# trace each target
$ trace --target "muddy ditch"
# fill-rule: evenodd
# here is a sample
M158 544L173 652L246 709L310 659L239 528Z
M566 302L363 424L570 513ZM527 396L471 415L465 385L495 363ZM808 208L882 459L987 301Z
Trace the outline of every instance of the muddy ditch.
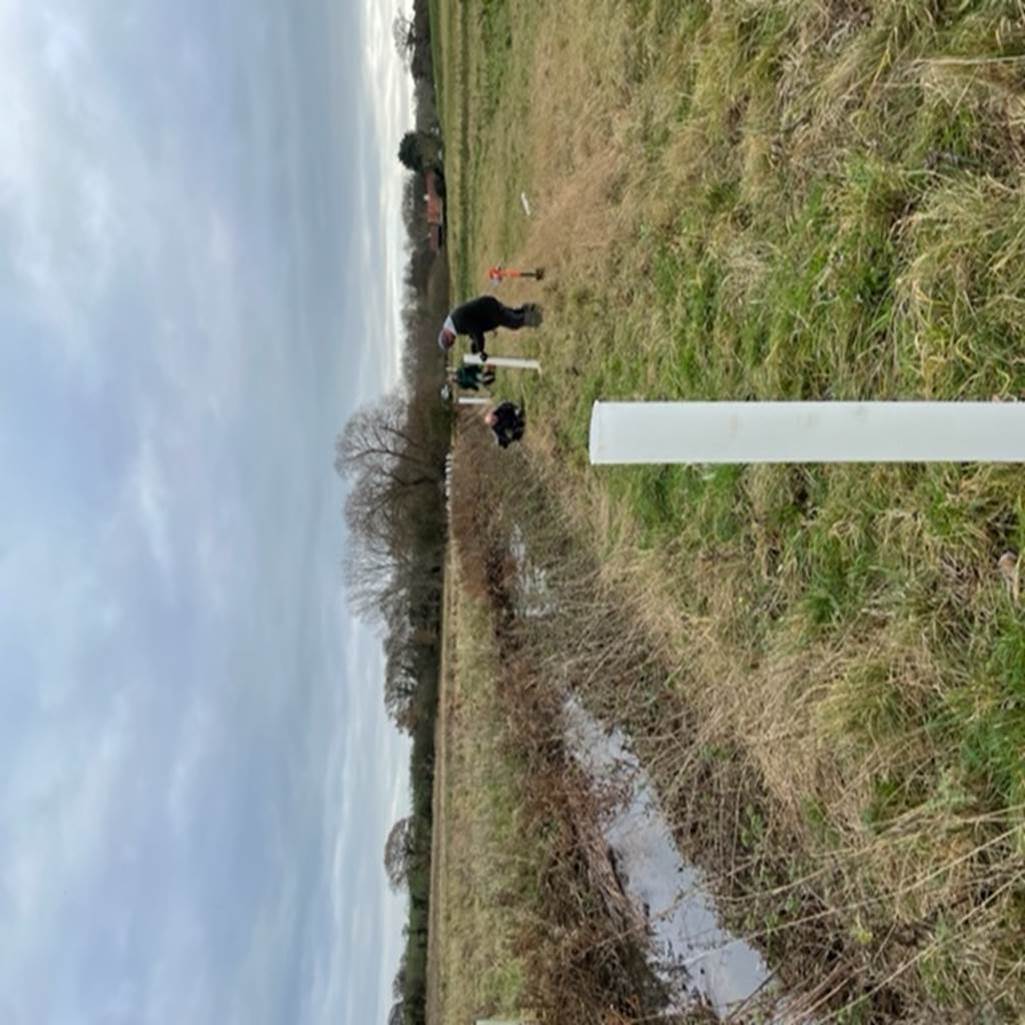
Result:
M777 982L758 949L723 928L715 899L701 872L682 857L649 779L632 750L629 739L619 728L604 729L575 698L567 699L564 709L567 739L572 753L596 788L616 787L623 795L607 812L601 827L618 885L643 921L649 962L666 987L670 1006L682 1013L699 1008L711 1009L719 1020L734 1020L757 1012L770 1019L772 1006L784 1003Z
M526 810L529 827L553 838L551 862L540 871L548 922L533 966L540 974L532 1005L561 1022L667 1020L793 1023L842 1020L867 1025L930 1020L908 1012L908 992L892 969L914 953L881 916L872 922L872 943L852 937L844 880L830 866L810 865L785 815L776 813L752 761L726 738L711 743L680 685L680 667L666 665L622 596L611 591L585 540L574 537L544 484L533 477L526 458L499 474L475 456L469 502L456 502L453 526L467 583L490 603L502 676L503 708L527 764L533 808Z

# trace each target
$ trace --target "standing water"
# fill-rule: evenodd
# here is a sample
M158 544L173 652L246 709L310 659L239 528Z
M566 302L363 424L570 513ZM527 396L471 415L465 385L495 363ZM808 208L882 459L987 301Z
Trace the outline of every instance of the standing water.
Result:
M567 740L578 762L593 781L624 780L627 796L603 830L613 856L617 874L627 896L648 920L656 972L670 990L672 1003L679 1010L699 1004L712 1009L720 1019L727 1020L760 997L769 999L773 976L758 950L720 927L713 899L698 870L682 860L652 786L621 730L606 732L573 697L566 704Z

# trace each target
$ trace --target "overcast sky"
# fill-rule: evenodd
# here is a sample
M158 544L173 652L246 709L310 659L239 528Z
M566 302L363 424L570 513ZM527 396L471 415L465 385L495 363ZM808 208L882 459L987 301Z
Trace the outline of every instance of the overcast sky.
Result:
M380 856L386 832L406 804L407 749L382 716L379 640L349 621L340 584L343 493L332 469L334 437L354 407L395 381L402 253L397 139L410 123L408 86L391 48L391 0L0 0L0 494L0 1021L5 1025L383 1022L398 954L403 908L386 890Z

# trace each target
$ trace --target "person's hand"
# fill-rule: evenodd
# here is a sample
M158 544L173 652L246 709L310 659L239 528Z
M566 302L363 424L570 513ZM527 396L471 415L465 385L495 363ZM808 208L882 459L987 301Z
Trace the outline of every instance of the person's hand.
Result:
M482 365L486 364L488 360L488 355L484 349L482 348L479 353Z

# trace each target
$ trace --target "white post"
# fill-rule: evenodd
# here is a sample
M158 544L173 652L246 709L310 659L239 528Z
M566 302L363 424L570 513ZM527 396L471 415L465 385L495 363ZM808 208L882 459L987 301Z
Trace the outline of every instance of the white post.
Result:
M930 462L1025 462L1025 402L599 402L592 407L589 448L591 464Z
M487 366L539 371L541 368L538 360L522 358L489 356L486 362ZM465 365L480 365L484 362L478 354L467 353L462 357Z
M475 397L461 396L457 399L457 403L461 405L486 405L492 400L487 397Z

